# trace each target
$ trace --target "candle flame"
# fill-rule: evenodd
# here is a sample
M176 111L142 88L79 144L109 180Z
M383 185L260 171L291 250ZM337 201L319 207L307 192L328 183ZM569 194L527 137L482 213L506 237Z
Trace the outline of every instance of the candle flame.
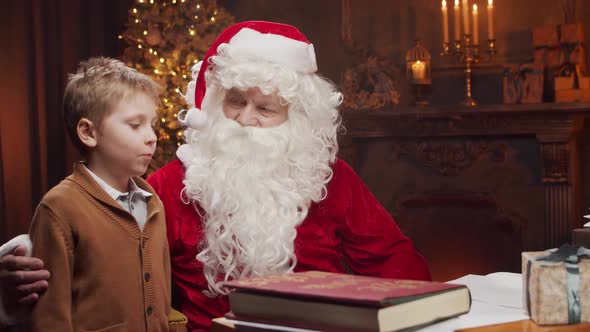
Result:
M442 0L442 7L445 8L447 7L447 4L445 0Z
M477 6L475 3L473 6L473 12L476 13L477 13Z
M493 6L493 0L488 0L488 6Z
M455 0L455 7L458 7L459 5L459 0Z

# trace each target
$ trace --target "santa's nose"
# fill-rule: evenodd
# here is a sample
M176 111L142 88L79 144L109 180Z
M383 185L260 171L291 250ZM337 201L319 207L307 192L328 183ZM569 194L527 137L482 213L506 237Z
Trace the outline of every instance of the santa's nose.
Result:
M257 126L258 122L256 115L256 111L253 106L248 105L245 107L240 111L235 119L241 126Z

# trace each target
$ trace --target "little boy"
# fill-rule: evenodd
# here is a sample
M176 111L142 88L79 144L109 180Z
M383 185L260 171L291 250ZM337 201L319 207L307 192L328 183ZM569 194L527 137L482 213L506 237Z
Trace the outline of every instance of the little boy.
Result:
M160 89L154 81L117 60L106 58L93 58L81 63L76 74L70 75L63 102L63 117L69 136L85 158L85 162L76 163L72 174L48 192L37 207L30 230L34 256L43 260L51 274L51 286L34 307L26 326L33 331L167 331L170 306L170 265L163 206L151 187L140 176L145 173L156 146L156 137L152 127L156 119L156 106Z

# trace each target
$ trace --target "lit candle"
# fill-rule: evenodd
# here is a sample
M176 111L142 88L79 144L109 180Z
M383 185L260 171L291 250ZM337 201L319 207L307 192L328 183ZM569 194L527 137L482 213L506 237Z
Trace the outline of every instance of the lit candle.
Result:
M487 12L488 18L488 39L494 39L494 35L493 12L493 0L488 0Z
M442 0L442 5L441 10L442 8L443 28L443 41L446 43L450 42L449 41L448 19L448 15L447 4L445 0Z
M412 76L414 81L418 81L422 80L426 78L425 67L425 63L419 60L418 60L411 65L412 72Z
M463 25L464 33L466 34L470 34L469 24L468 5L468 0L463 0L462 3L462 9L463 21Z
M461 32L460 19L459 4L459 0L455 0L454 11L454 20L455 36L455 40L457 41L461 40Z
M473 44L475 45L479 45L478 28L478 11L477 6L475 3L473 6Z

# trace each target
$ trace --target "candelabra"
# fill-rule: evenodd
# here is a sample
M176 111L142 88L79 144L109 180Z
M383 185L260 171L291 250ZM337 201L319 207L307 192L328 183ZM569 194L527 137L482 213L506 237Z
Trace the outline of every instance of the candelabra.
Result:
M466 95L464 99L461 104L465 106L476 106L477 104L472 97L472 68L474 63L479 62L479 58L476 51L478 49L478 45L471 45L471 35L466 33L465 38L465 43L463 60L465 63L465 71L466 91Z
M444 56L455 56L465 67L464 71L465 73L465 97L461 104L465 106L476 106L477 102L472 98L472 75L473 65L480 62L479 49L479 44L472 44L472 34L465 34L463 40L455 40L453 47L452 48L449 42L444 42L443 45L441 55ZM491 60L496 53L495 39L488 39L488 59Z

